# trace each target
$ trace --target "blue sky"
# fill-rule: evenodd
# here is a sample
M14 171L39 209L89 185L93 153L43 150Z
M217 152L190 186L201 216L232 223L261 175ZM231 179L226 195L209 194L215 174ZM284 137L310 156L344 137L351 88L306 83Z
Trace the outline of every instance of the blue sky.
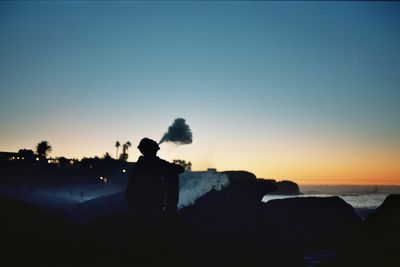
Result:
M247 169L263 177L292 178L312 182L319 179L335 179L330 173L337 173L344 181L364 177L379 180L379 170L395 183L400 181L400 153L399 97L400 71L400 4L391 2L171 2L0 2L0 150L17 150L23 147L33 148L40 140L48 140L53 146L53 156L82 157L114 153L114 141L132 141L134 148L144 135L158 140L176 117L184 117L194 132L194 145L178 147L166 144L159 155L168 159L181 158L192 161L194 168ZM358 178L346 173L355 173L375 161L382 168L362 171ZM138 152L133 148L130 160L137 158Z

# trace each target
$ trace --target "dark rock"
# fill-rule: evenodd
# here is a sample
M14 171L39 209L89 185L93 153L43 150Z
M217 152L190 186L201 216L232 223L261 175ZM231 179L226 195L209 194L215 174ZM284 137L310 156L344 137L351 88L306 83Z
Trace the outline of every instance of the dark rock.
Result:
M30 228L35 228L39 226L44 216L43 212L39 209L28 203L24 201L19 200L4 196L0 196L0 208L2 216L0 223L4 225L8 225L13 228L16 228L17 231L22 231L27 230ZM31 222L28 224L24 223L27 221Z
M223 197L230 200L225 202L228 205L247 205L251 203L255 205L259 205L264 195L277 189L273 182L268 181L260 179L257 179L255 175L249 172L245 171L226 171L222 173L227 175L230 181L229 186L221 192L221 197L223 194Z
M398 249L400 237L400 195L389 195L382 204L361 223L354 228L340 248L339 255L336 266L394 266L400 266L400 258L398 255Z
M354 208L356 213L359 218L363 220L369 217L371 213L372 213L376 210L372 208Z
M273 239L275 243L284 245L289 244L293 247L304 250L309 249L330 248L335 247L340 240L347 233L348 229L359 221L354 211L353 207L340 198L336 197L319 198L315 197L308 197L306 198L289 198L269 201L263 205L262 212L262 220L269 231L275 229L271 236L271 232L265 231L266 239Z
M277 189L276 182L272 180L259 179L258 178L256 182L257 186L257 194L260 196L261 200L267 194L269 194L276 191Z
M383 203L372 213L370 215L368 218L367 222L371 224L380 224L383 226L392 225L396 225L400 227L400 194L395 194L387 196Z
M268 266L301 266L305 264L303 257L304 253L303 247L304 243L310 248L317 245L319 235L324 232L326 241L334 242L332 236L336 236L347 224L357 219L352 207L339 198L328 201L321 199L307 199L291 200L290 203L285 201L278 201L268 205L262 203L260 197L254 197L254 192L249 189L251 184L257 188L264 186L268 193L274 189L274 184L268 181L257 180L253 183L249 182L248 187L244 187L244 182L231 184L224 190L210 192L197 200L195 205L182 209L180 213L188 228L185 235L191 238L188 246L196 244L196 250L200 250L207 255L218 253L217 262L223 262L222 266L258 266L257 262L268 261ZM323 213L320 219L317 214L325 209L330 210L331 215L327 217ZM301 211L306 211L306 215L313 220L306 220ZM210 261L205 261L204 265L211 265ZM307 231L312 231L309 239ZM295 239L301 237L300 241Z
M161 213L155 213L150 216L145 218L136 216L134 211L115 210L114 212L108 212L90 218L80 225L80 232L78 241L76 245L79 252L76 257L81 260L82 266L141 266L156 267L165 265L168 266L187 266L189 252L187 252L182 244L181 232L184 227L180 225L178 219L174 220ZM120 203L120 195L117 194L112 197L116 204ZM90 206L92 206L96 203L93 201ZM94 206L99 207L100 202ZM104 198L100 201L102 202L107 198Z
M125 190L112 194L95 198L87 201L79 205L74 209L73 214L73 218L76 222L81 223L87 222L90 219L102 216L116 214L125 213L129 213L129 206L125 198Z
M299 187L295 182L284 180L285 181L280 181L275 183L277 190L270 193L268 194L275 195L299 195L300 193Z
M222 173L227 175L232 183L239 182L246 182L255 181L257 178L254 174L246 171L224 171Z
M218 262L229 262L233 266L247 265L243 262L252 262L253 266L257 266L252 260L268 259L269 266L303 266L305 252L325 250L334 251L353 226L359 222L353 208L339 197L321 198L298 198L275 200L265 203L260 202L262 194L256 195L263 187L267 193L274 189L274 182L260 179L235 179L225 190L210 192L197 200L195 205L181 210L181 216L189 227L185 235L191 238L190 244L198 244L196 248L208 255L220 251ZM209 260L204 265L210 265ZM329 256L330 260L335 256Z
M279 200L274 200L267 203L255 202L255 198L247 195L252 191L241 190L240 186L236 183L232 186L220 191L211 191L197 200L195 205L184 208L179 211L180 221L178 234L173 238L168 238L167 243L176 242L176 236L180 236L180 245L164 245L169 248L183 248L191 266L258 266L263 262L267 262L269 266L304 266L305 262L303 258L307 251L336 248L338 240L342 238L349 226L358 222L357 218L352 207L338 197L326 198L299 198ZM152 251L152 244L164 244L165 240L147 236L141 237L132 229L136 227L136 221L128 214L124 212L124 209L98 216L83 225L80 249L87 247L92 248L89 255L81 255L89 265L91 259L98 257L95 262L111 264L115 258L132 263L138 262L143 265L143 258L154 258L154 254L145 254ZM83 205L81 210L99 209L106 207L107 197ZM113 207L124 199L121 192L110 197L115 203L109 207ZM147 249L141 245L143 240L154 240ZM168 253L166 255L176 255L171 258L179 261L181 254ZM107 251L107 253L98 256L98 251ZM148 263L147 266L157 266L157 263ZM126 255L135 255L136 259L131 259ZM159 220L159 228L164 224ZM163 263L162 255L159 264ZM263 184L268 187L270 183Z
M263 181L271 183L275 185L276 186L276 190L268 193L268 194L273 195L297 195L301 194L298 184L292 181L286 180L281 181L277 182L276 180L272 179L270 179L258 178L259 181Z
M269 182L275 183L278 182L274 179L273 179L259 178L257 179L263 180Z
M265 260L260 240L257 231L261 226L257 218L257 207L249 206L244 204L238 207L231 205L225 195L215 191L207 194L198 200L194 206L184 208L179 212L185 225L184 234L187 241L186 245L189 251L195 252L195 255L202 255L199 259L198 266L256 266Z
M67 223L56 220L38 208L26 202L8 197L0 196L0 207L1 217L0 224L2 243L2 263L12 263L13 266L50 266L52 262L62 257L66 251L72 247L68 237L70 228ZM71 264L67 259L58 266Z
M227 172L228 176L231 181L227 187L220 191L212 191L197 199L195 205L183 208L179 213L185 225L184 234L188 241L187 244L189 251L195 251L199 255L204 255L196 266L258 266L261 262L265 261L265 254L262 250L261 241L258 235L258 231L262 226L258 218L260 208L262 204L261 200L265 192L269 192L276 189L272 182L259 182L252 173L242 172Z

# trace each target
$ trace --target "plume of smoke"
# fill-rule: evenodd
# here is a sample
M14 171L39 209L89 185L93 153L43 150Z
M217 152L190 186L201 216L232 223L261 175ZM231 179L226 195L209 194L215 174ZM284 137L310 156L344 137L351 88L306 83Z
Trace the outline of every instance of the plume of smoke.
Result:
M192 133L190 127L186 124L185 119L181 118L177 118L173 123L168 129L168 130L164 135L159 142L159 144L163 143L164 142L172 142L178 144L191 144L193 140Z
M229 185L229 180L226 174L221 174L221 173L206 171L208 172L185 172L180 175L180 187L178 208L181 208L185 206L193 205L196 200L211 190L215 190L219 191Z

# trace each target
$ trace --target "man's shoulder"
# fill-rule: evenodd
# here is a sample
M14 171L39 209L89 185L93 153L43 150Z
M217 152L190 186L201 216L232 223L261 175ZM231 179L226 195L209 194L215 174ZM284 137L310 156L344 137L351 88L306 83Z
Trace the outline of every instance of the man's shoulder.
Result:
M170 166L173 164L169 162L168 161L158 157L157 156L155 160L157 164L157 165L165 167Z
M168 161L161 158L157 156L156 159L156 160L160 162L169 163Z
M158 157L150 157L140 156L137 162L137 164L141 165L150 166L163 166L171 164L167 161Z
M136 168L144 163L145 160L143 156L139 156L139 157L136 162L135 165Z

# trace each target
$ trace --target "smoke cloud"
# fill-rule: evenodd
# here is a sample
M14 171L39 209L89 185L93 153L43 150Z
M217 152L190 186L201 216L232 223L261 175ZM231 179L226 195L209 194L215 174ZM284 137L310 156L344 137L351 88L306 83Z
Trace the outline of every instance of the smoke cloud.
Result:
M193 141L192 133L190 127L186 124L185 119L181 118L177 118L173 123L168 129L168 133L167 131L158 143L160 144L164 142L172 142L179 145L186 144L191 144Z
M229 180L226 174L221 174L221 173L206 171L208 172L186 172L179 175L180 179L180 184L179 199L178 208L180 208L194 204L196 200L208 192L212 190L218 191L224 188L230 184Z

